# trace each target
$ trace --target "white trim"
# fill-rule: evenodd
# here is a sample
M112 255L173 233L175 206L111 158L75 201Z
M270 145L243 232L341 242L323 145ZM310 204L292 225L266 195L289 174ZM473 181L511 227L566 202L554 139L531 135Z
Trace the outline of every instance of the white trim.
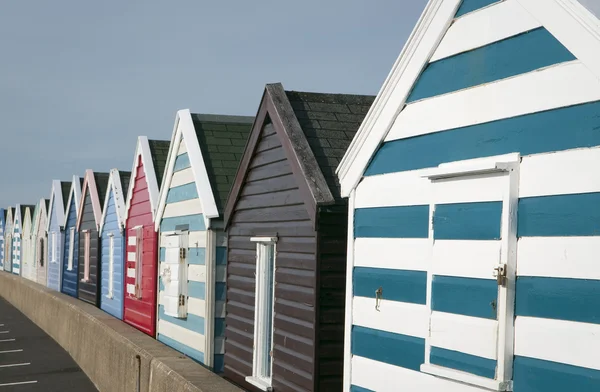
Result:
M66 211L62 207L64 206L63 199L66 195L62 195L62 188L60 180L53 180L52 183L50 199L49 206L51 212L55 202L61 207L57 209L56 215L56 219L59 223L60 226L65 220ZM51 219L47 219L45 231L49 233L50 227L50 223ZM44 209L45 207L45 201L43 198L44 202ZM68 209L69 204L67 204Z
M216 239L216 233L212 230L206 230L206 237L205 260L204 273L205 271L205 288L206 286L205 301L206 308L205 327L206 348L205 357L205 364L211 368L214 366L214 354L216 350L214 340L215 308L216 254L216 249L215 245Z
M180 142L185 143L190 162L191 167L194 174L197 192L201 203L206 229L210 228L210 220L214 218L218 218L219 214L202 154L200 149L191 115L189 109L184 109L177 112L169 151L165 173L163 177L163 183L161 186L157 212L155 219L155 229L158 231L160 227L160 221L162 220L166 205L166 200L173 174L175 162L177 157L177 150Z
M97 186L94 175L94 171L90 169L87 169L85 174L84 181L82 189L82 196L80 204L78 208L77 225L76 223L77 231L80 231L80 227L82 219L83 210L85 206L85 193L89 190L94 217L97 231L101 223L102 214L102 210L99 198Z
M123 218L123 224L125 224L128 217L131 206L131 201L136 183L137 172L139 168L138 163L138 157L141 157L144 168L144 172L148 190L152 216L155 220L160 187L157 181L156 168L154 168L151 151L149 145L149 140L147 136L139 136L137 142L133 165L131 172L131 176L126 197L125 208L125 212Z
M431 244L427 238L356 238L354 241L354 267L384 268L393 269L421 271L427 271L431 265L430 260Z
M346 260L347 260L346 270L345 303L344 338L343 355L343 392L349 392L352 384L352 360L351 343L352 339L353 309L353 271L356 258L354 252L355 247L354 240L354 221L356 194L356 190L354 189L349 193L348 208L347 250Z
M278 237L251 237L250 240L251 242L255 242L268 244L272 244L277 243Z
M431 270L434 275L475 278L484 279L495 279L493 275L494 268L499 264L500 260L501 242L497 240L436 240L432 253Z
M109 260L108 265L109 263L108 270L108 289L107 298L111 299L113 298L114 284L114 259L115 253L114 242L115 238L113 233L109 233Z
M512 166L508 162L518 162L519 158L518 153L513 153L505 155L486 158L481 158L470 160L458 161L441 164L438 167L426 170L421 173L421 177L428 178L431 180L438 180L454 178L462 178L467 176L482 175L488 175L496 173L509 172Z
M378 311L375 307L376 299L372 298L354 296L352 300L353 325L405 335L422 338L426 338L429 325L429 313L425 305L386 300L385 297L380 302Z
M347 197L352 189L357 185L374 152L384 138L402 109L407 98L422 70L428 63L435 50L452 22L462 0L430 0L404 47L365 118L336 171L340 180L342 196Z
M272 391L272 388L270 382L261 379L261 378L250 376L245 377L245 381L263 391Z
M125 196L123 192L122 184L119 171L118 169L111 169L108 182L100 224L99 235L101 238L106 217L111 191L114 195L114 201L118 225L120 231L122 234L125 224Z
M387 142L436 132L479 124L574 105L600 100L600 80L580 61L574 60L497 81L411 103L400 113L384 140Z
M81 202L82 191L81 187L80 178L79 176L74 175L71 182L71 188L69 192L68 203L67 201L66 208L64 214L62 226L66 228L67 225L68 213L72 199L74 198L76 219L77 221L79 210L79 206ZM47 224L49 228L50 223L50 219L49 218ZM49 210L48 215L52 214ZM48 233L49 229L46 230ZM74 226L77 227L77 224Z
M507 0L502 2L496 3L472 13L466 14L455 20L448 30L437 48L430 61L432 62L490 44L536 28L542 25L534 18L515 0Z
M451 380L455 380L466 384L479 386L494 391L512 391L512 381L505 382L478 376L468 373L427 363L423 363L420 367L421 372L437 376Z
M516 320L515 351L516 355L539 359L592 369L600 370L600 363L597 356L600 351L600 325L596 324L583 323L561 320L546 319L518 316Z

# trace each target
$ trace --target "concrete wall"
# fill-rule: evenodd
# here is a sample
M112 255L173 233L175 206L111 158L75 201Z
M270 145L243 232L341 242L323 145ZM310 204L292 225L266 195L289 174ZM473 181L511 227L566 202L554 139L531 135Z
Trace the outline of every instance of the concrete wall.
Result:
M158 392L163 391L176 392L180 391L199 392L240 392L240 389L188 358L99 309L75 299L19 277L5 273L0 273L0 295L21 311L60 344L74 359L100 391L120 392L145 391Z

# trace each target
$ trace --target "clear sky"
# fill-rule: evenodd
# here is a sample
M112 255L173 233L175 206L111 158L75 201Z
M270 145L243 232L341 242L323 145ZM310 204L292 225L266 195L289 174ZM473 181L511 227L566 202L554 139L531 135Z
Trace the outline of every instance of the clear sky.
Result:
M21 203L34 203L42 197L49 197L52 179L70 180L73 174L83 175L86 168L107 172L112 168L131 170L137 135L158 139L170 139L176 111L185 108L202 113L255 115L265 83L281 81L286 89L305 91L376 94L425 6L426 0L308 0L296 1L258 0L204 1L200 0L142 1L20 0L3 3L0 17L0 153L3 169L0 173L0 207Z

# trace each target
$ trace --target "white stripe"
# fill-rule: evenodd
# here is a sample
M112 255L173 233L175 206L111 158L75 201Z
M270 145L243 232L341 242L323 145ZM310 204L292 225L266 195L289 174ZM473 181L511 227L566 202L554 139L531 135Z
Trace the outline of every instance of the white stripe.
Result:
M201 317L205 317L206 313L206 304L205 300L200 299L192 297L188 297L188 313L191 314ZM161 299L162 297L162 291L161 293Z
M128 246L136 246L136 238L137 240L136 236L129 236L128 239Z
M519 197L543 196L561 194L574 194L594 192L600 192L600 176L597 171L592 169L600 167L600 148L596 147L563 151L545 154L539 154L523 157L520 167L520 174Z
M541 26L542 25L520 6L516 0L509 0L457 19L449 28L430 61L434 61L483 46L521 33Z
M546 319L517 316L515 323L515 355L523 356L583 367L600 370L600 362L598 356L600 352L600 325L559 320Z
M187 153L187 147L184 140L182 139L180 143L179 148L177 152L177 154L178 156L183 154L186 153Z
M189 247L206 247L206 231L190 231L188 238L188 243ZM169 235L162 232L160 240L160 247L169 248L179 248L178 238L177 236Z
M128 252L128 254L127 261L131 262L135 262L136 260L136 252Z
M175 217L189 215L202 214L202 206L200 200L196 198L196 199L187 200L179 202L167 204L163 214L163 218Z
M23 349L14 349L16 350L12 350L0 351L0 354L10 353L23 352Z
M355 258L354 267L386 268L393 269L427 271L430 265L431 245L428 239L385 238L356 238L354 246Z
M134 278L136 277L136 273L135 268L127 268L127 277L130 278Z
M16 364L12 364L4 365L0 365L0 368L6 368L10 367L25 366L32 364L30 363L20 363Z
M438 312L433 311L431 317L431 331L430 342L432 346L460 352L481 357L492 359L497 359L497 340L498 322L495 320Z
M387 331L394 333L424 338L427 336L429 321L427 309L425 305L414 304L387 300L381 300L379 311L375 309L375 298L355 297L352 299L353 324L368 328Z
M131 284L127 284L127 293L133 295L135 295L136 294L135 285Z
M413 392L481 392L482 388L467 385L462 383L436 377L420 372L361 357L354 355L352 358L352 384L358 386L378 392Z
M536 276L562 278L589 279L600 279L600 264L598 256L600 252L600 236L591 236L587 237L523 237L518 240L518 252L517 275L522 276Z
M158 333L165 336L170 338L184 345L201 352L204 352L204 345L205 339L204 335L202 335L187 329L160 319L158 325Z
M206 266L204 265L188 265L188 279L189 281L200 282L206 282Z
M600 100L600 82L580 61L572 61L499 81L435 97L410 104L401 112L385 139L387 141L405 138L512 117L571 105Z
M437 275L489 279L494 279L493 274L494 268L500 263L500 256L501 242L493 240L486 241L480 240L436 240L433 247L432 260L432 274Z
M194 182L194 176L191 167L174 173L171 180L170 187L171 188L172 188L190 183Z
M35 381L28 381L20 382L8 383L0 384L0 387L7 386L23 385L26 384L33 384L39 382L34 380Z

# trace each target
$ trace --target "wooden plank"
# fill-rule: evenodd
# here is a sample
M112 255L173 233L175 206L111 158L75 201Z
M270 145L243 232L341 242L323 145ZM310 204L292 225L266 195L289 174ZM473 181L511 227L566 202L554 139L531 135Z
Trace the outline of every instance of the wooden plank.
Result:
M428 271L430 264L431 245L429 239L423 238L356 238L354 245L355 258L354 267L361 267L384 268L394 269L424 271Z
M290 164L288 160L284 160L273 163L249 170L246 178L246 182L250 182L267 179L273 178L286 175L292 173Z
M299 189L293 174L289 173L281 176L246 183L240 194L242 196L246 196L262 194L287 190Z
M303 200L298 189L289 190L278 192L274 192L270 194L265 194L250 196L241 196L236 206L236 211L239 211L249 209L270 207L274 207L303 204Z
M196 198L187 200L166 204L163 215L163 218L175 217L179 216L199 214L203 213L202 209L202 205L200 199Z
M493 279L493 273L494 269L500 262L500 255L501 245L500 241L472 240L441 240L435 242L433 247L431 272L436 275L488 279Z
M427 337L429 326L429 316L426 306L419 304L415 304L384 299L381 302L379 310L375 309L375 298L353 297L352 304L353 324L368 328L381 330L399 334L413 336L423 338Z
M272 133L271 135L261 137L261 138L256 148L256 153L262 152L264 151L273 149L277 147L281 147L281 143L278 136L277 137L276 133Z
M249 168L252 169L264 166L270 164L282 161L287 159L284 149L281 147L275 148L265 151L261 152L257 152L254 156L250 164Z
M302 203L297 205L287 206L248 210L237 211L233 217L233 223L244 222L268 222L291 221L296 221L307 220L309 217L306 208Z

